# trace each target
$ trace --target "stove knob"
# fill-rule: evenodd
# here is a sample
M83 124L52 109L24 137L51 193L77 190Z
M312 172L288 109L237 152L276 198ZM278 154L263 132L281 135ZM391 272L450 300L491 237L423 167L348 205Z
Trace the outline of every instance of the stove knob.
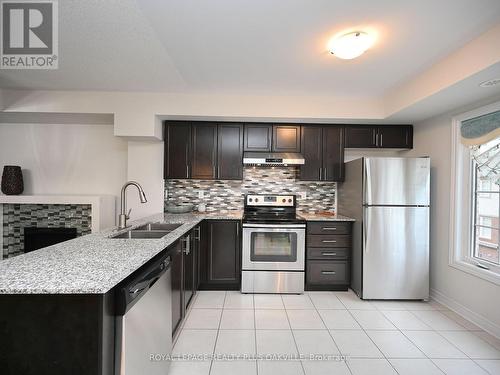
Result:
M288 199L288 202L291 203L292 203L292 199Z
M286 203L286 199L282 199L282 202L285 203Z
M255 198L255 202L258 202L260 200L257 198Z
M249 198L249 202L252 202L254 200L251 198Z

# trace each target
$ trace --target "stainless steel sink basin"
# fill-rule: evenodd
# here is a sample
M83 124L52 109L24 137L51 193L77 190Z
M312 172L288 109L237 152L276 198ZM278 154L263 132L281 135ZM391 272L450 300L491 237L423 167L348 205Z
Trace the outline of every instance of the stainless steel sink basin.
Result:
M174 230L181 226L183 224L178 224L158 223L148 223L144 225L134 229L135 231L139 230L150 231L167 231L169 232Z
M146 224L115 236L110 237L112 238L121 239L156 239L161 238L182 225L182 224L155 223L154 223L148 223Z
M137 230L131 230L124 233L111 237L111 238L118 239L156 239L161 238L168 234L170 232L168 231L163 231L155 230L157 231Z

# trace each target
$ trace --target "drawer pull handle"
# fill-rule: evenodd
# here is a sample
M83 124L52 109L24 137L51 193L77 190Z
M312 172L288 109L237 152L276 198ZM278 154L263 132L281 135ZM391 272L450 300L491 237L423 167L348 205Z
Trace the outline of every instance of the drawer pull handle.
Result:
M337 228L335 227L323 227L322 230L337 230Z
M334 275L337 273L334 271L321 271L322 274L327 275Z
M335 243L338 241L334 240L322 240L323 243Z
M334 256L338 254L334 252L333 252L323 252L322 255L325 256Z

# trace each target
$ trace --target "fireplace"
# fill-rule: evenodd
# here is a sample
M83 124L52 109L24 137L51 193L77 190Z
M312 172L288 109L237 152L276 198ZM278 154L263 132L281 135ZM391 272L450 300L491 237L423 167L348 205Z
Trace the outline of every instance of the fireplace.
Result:
M77 229L73 228L55 227L57 228L39 227L24 227L24 251L25 253L62 242L72 239L77 237Z

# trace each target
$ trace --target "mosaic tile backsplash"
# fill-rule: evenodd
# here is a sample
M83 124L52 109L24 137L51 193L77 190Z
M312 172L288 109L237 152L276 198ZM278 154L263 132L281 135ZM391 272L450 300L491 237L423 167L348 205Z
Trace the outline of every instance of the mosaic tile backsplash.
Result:
M87 205L21 204L3 204L3 254L4 258L12 257L24 253L24 239L23 233L25 227L35 227L54 228L58 227L77 228L77 236L80 236L91 233L91 205Z
M242 181L226 180L188 180L178 179L166 180L165 186L167 198L165 204L176 204L189 203L197 205L204 202L208 212L238 210L243 209L244 194L297 194L301 192L306 192L306 199L301 199L298 195L297 204L298 212L316 213L323 211L335 212L336 208L335 196L336 192L336 182L321 182L301 181L297 179L297 167L276 167L272 168L254 167L245 167ZM204 191L204 198L199 199L199 191Z

